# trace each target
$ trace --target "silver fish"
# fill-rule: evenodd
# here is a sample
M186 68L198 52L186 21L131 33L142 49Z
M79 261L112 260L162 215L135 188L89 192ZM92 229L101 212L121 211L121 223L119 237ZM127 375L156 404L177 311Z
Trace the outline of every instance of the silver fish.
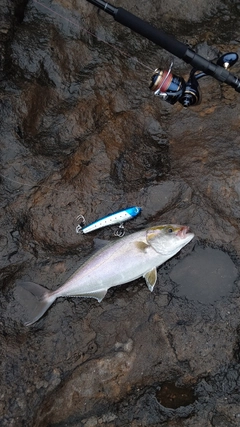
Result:
M158 267L178 252L193 239L194 234L189 232L188 226L174 225L158 225L134 233L114 242L111 242L99 250L92 256L60 287L54 291L50 291L42 286L31 282L22 282L20 285L34 297L33 305L27 308L30 310L29 317L29 321L25 323L26 326L31 325L43 316L43 315L58 297L90 297L102 301L109 288L130 282L143 276L149 289L153 291L157 278L157 267Z

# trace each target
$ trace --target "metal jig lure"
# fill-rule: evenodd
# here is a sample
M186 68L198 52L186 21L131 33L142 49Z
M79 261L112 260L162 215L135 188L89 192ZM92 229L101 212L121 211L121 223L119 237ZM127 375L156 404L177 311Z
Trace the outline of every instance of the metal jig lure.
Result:
M88 225L85 225L85 219L82 214L77 217L78 220L81 220L80 224L77 225L76 230L77 234L81 233L85 234L103 227L119 224L119 229L115 231L114 236L122 237L125 233L124 227L123 223L129 220L135 218L141 211L141 207L133 206L113 213L101 218L94 222Z

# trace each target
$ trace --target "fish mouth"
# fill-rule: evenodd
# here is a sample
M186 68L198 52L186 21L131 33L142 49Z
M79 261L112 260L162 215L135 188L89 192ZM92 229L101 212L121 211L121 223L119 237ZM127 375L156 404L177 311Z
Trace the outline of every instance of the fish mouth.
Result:
M189 230L189 227L187 226L184 226L180 227L180 228L177 233L177 237L178 236L183 239L184 238L185 238Z

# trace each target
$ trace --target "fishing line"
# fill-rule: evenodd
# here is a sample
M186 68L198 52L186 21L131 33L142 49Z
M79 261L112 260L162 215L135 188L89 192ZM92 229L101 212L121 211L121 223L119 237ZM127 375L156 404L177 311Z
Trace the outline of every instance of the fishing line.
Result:
M55 189L54 187L50 187L43 184L35 183L29 183L23 182L10 178L6 176L1 173L0 172L0 176L7 180L11 182L16 183L22 186L27 186L33 188L37 187L42 188L42 187L51 190L59 191L59 189ZM58 182L60 181L55 181Z
M104 43L113 49L114 49L123 56L124 56L128 59L134 58L132 56L116 46L112 44L101 38L95 34L78 23L64 16L37 0L33 0L33 2L34 2L50 12L55 15L68 22L79 30L81 30L87 33L98 40L99 41ZM145 64L140 61L135 57L136 62L143 67L144 67L152 72L152 68Z
M68 22L79 30L81 30L87 33L98 40L99 41L104 43L117 52L128 59L134 58L132 56L116 46L112 44L101 38L75 21L64 16L60 13L47 6L41 2L37 0L33 0L33 2L37 4L54 15L55 15ZM55 187L50 187L43 184L22 182L8 177L1 173L0 172L0 176L6 180L10 181L11 182L16 183L22 186L25 186L33 188L37 187L42 188L46 188L46 189L59 191L59 189L57 190L53 188ZM136 62L143 67L151 71L153 69L140 61L135 57Z
M35 189L37 188L41 190L43 188L59 193L60 192L66 192L66 188L57 188L48 186L44 184L38 183L29 183L23 182L10 178L5 175L1 173L0 172L0 176L6 180L20 185L23 186L31 187L31 189ZM120 192L115 194L113 200L113 204L111 208L112 212L114 212L114 209L118 210L119 206L119 202L120 200L122 205L122 199L124 199L122 192ZM107 200L107 196L102 194L101 197L98 198L98 202L103 203ZM90 196L88 195L88 199L89 197L92 201L96 199L96 195L94 194ZM84 192L80 190L76 191L83 197ZM61 181L57 180L55 181L56 185ZM146 192L144 188L143 187L140 191ZM0 180L0 184L1 186L1 182ZM116 209L115 207L116 204Z
M32 184L24 182L21 182L14 179L12 179L6 176L1 173L0 172L0 176L9 181L25 186L33 187L39 185L37 184Z
M52 9L41 2L37 0L33 0L33 2L37 4L53 14L68 22L79 30L81 30L87 33L98 40L99 41L104 43L117 52L128 59L134 58L127 53L116 46L108 42L82 26L78 23L64 16L58 12ZM9 181L19 184L23 186L34 187L42 187L50 189L54 189L52 188L41 184L21 182L17 180L12 179L0 173L0 176ZM152 68L143 63L136 58L133 59L135 59L138 64L142 66L151 71L152 71Z

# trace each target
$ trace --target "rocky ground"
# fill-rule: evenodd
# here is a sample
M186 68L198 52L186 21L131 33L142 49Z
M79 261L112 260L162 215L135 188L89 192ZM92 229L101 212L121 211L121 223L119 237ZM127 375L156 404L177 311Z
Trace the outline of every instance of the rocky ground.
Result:
M153 96L147 87L153 70L159 66L167 68L173 57L164 50L115 22L111 17L85 1L3 0L0 22L0 160L0 203L1 353L0 417L2 426L14 427L115 426L240 427L240 326L239 318L240 296L240 242L240 190L240 95L231 88L209 77L201 80L202 100L200 105L185 110L180 104L172 106ZM142 214L126 224L126 234L160 223L186 223L195 234L194 240L158 271L158 282L151 294L142 279L110 290L100 305L96 300L74 298L58 300L40 321L28 328L23 325L25 310L17 284L19 279L34 281L52 289L59 287L93 250L95 238L114 239L112 227L87 235L76 234L77 215L83 214L89 223L111 212L132 205L142 206ZM116 4L170 33L208 59L214 60L227 51L239 52L240 28L240 9L238 1L202 0L190 3L177 0L144 2L119 0ZM191 68L179 59L174 58L174 72L187 78ZM238 62L231 71L240 77L240 67Z

